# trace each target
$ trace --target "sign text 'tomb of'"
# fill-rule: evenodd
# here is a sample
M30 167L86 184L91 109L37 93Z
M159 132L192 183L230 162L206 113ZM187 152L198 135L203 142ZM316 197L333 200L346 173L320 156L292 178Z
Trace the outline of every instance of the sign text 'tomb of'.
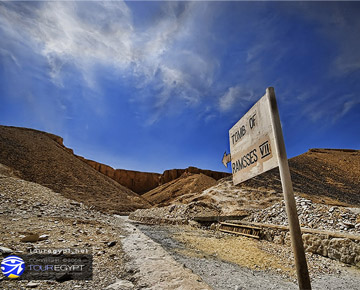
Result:
M235 185L278 166L278 159L275 144L275 138L272 126L272 113L270 105L270 100L268 92L229 130L231 162L233 177L233 181Z

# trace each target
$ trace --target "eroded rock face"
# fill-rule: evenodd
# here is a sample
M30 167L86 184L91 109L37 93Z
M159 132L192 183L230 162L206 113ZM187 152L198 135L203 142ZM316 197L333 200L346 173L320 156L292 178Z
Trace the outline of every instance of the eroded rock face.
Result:
M306 251L322 255L323 256L327 257L328 255L329 239L321 238L320 236L309 234L303 234L302 236L304 244L304 247Z
M0 126L0 163L3 164L0 168L0 174L7 176L12 176L21 177L22 179L46 186L54 191L59 193L66 197L96 208L100 210L115 213L127 213L136 209L150 207L150 204L133 191L110 178L104 174L101 174L84 163L82 159L73 154L71 149L67 148L63 145L63 139L58 136L40 131L30 129L5 126ZM99 169L103 171L103 166Z
M161 185L172 181L180 177L184 173L203 174L218 180L222 178L230 175L229 173L206 170L199 169L195 167L191 167L184 169L178 169L166 170L163 174L147 172L142 172L129 170L119 169L115 169L107 165L91 160L86 159L80 156L76 156L80 159L98 171L111 178L122 185L126 187L139 194L143 194Z
M80 159L92 167L96 170L111 178L120 184L126 187L139 194L142 194L158 186L159 184L159 179L161 175L158 173L154 173L134 171L121 169L115 169L107 165L91 160L86 159L82 157L78 156Z
M143 172L120 169L115 169L110 166L91 160L85 158L74 154L72 149L67 148L63 143L63 138L49 133L44 133L57 143L64 149L92 167L94 169L111 178L120 184L139 194L143 194L155 188L160 185L167 183L180 177L184 173L200 174L201 173L217 180L230 175L229 173L206 170L199 169L195 167L189 167L185 169L173 169L164 171L163 174L147 172Z
M328 255L330 258L338 260L344 263L358 265L360 261L360 245L349 239L340 238L336 238L331 240L329 244Z
M162 175L160 177L160 181L159 185L164 184L173 180L180 177L184 172L195 174L199 174L201 173L215 179L216 180L226 177L230 175L229 173L213 171L209 170L204 170L194 167L189 167L185 169L173 169L164 171Z
M91 160L85 158L74 154L72 149L66 147L63 143L63 138L49 133L44 133L52 139L68 152L87 164L96 170L107 176L111 178L120 184L126 187L139 194L142 194L158 186L161 174L157 173L152 173L135 171L119 169L115 169L110 166Z

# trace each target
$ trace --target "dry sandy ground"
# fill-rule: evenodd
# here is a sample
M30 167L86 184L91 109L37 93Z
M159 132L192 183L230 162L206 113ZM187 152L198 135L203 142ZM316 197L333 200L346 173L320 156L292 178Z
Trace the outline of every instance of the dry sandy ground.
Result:
M66 281L62 283L51 281L36 281L36 289L60 289L64 290L85 289L99 290L108 289L185 289L295 289L291 252L288 248L265 242L219 234L190 227L169 227L138 225L130 223L126 218L105 214L92 210L80 203L76 203L41 185L0 174L0 246L8 247L16 253L25 253L30 249L36 247L42 248L75 247L92 249L94 256L94 276L92 281ZM357 289L360 284L360 275L359 270L316 255L308 256L314 289ZM10 281L0 278L0 289L29 289L28 281ZM29 233L48 234L47 240L30 243L24 243L19 240ZM111 247L107 243L112 241L117 243Z
M128 271L135 272L134 277L138 286L144 289L151 289L155 290L160 289L190 289L194 290L211 289L209 286L202 282L202 279L191 271L175 261L173 257L163 249L161 245L155 242L143 233L133 225L127 221L127 217L116 217L124 221L124 226L128 234L123 240L123 248L129 259L126 265Z
M67 281L60 283L53 281L39 281L36 289L61 289L65 290L82 289L103 289L117 279L124 271L124 255L121 244L121 239L124 233L121 225L114 223L114 219L110 216L91 210L82 204L69 200L47 188L38 184L0 174L0 246L10 248L14 254L27 254L31 248L49 248L53 249L66 248L83 248L90 249L93 254L93 281ZM14 281L2 280L4 275L0 274L0 289L25 289L29 281ZM46 240L34 242L21 242L21 238L31 234L48 235ZM114 246L110 247L106 244L110 242L117 242Z
M84 248L91 249L93 253L93 281L66 281L61 283L54 281L33 281L36 289L60 289L64 290L83 289L194 289L210 289L199 277L175 261L162 247L140 232L132 225L121 219L92 210L81 204L70 200L41 185L16 178L0 174L0 246L13 250L13 254L24 254L35 248ZM0 278L0 289L26 289L30 287L29 281L5 280L1 273ZM21 242L21 238L31 234L48 235L47 239L30 243ZM110 241L116 244L109 247Z
M277 245L266 241L259 241L243 237L237 237L221 233L216 233L186 226L151 226L138 224L137 228L162 246L173 256L175 260L199 275L211 288L220 290L233 289L297 289L295 270L291 251L289 247ZM317 255L307 254L309 268L313 289L357 289L360 282L360 269L355 267L349 267L344 264Z

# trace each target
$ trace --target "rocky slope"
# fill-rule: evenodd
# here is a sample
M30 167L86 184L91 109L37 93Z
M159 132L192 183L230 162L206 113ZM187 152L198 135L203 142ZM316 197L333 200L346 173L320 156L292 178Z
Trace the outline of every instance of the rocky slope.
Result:
M218 180L225 177L232 175L231 174L224 172L213 171L209 170L205 170L194 167L189 167L185 169L177 169L165 170L159 179L160 179L159 185L164 184L171 181L176 179L183 175L184 173L197 174L202 174L212 178L216 180Z
M64 147L62 144L62 138L54 135L35 130L22 128L0 126L0 163L11 168L22 178L26 180L38 183L60 193L66 197L76 200L103 210L108 210L114 212L128 212L136 209L150 207L149 203L134 192L95 170L73 155L72 150Z
M142 196L153 204L157 206L165 206L171 203L182 203L186 196L190 196L197 195L207 188L213 186L216 182L216 180L208 176L201 173L199 174L193 174L185 172L180 177L176 179L159 186L152 190Z
M351 205L360 206L360 150L332 149L310 149L307 153L292 158L289 162L295 191L307 195L311 199L317 202L322 202L327 204L331 204L339 202Z
M279 171L275 169L258 176L239 185L234 186L231 177L227 177L220 180L214 185L200 192L195 192L181 196L176 193L178 198L167 204L166 200L162 200L162 205L169 205L161 210L153 209L137 211L131 215L134 219L152 218L156 216L160 219L167 218L180 220L196 216L211 215L235 215L244 216L268 207L283 200ZM360 151L356 150L312 149L306 153L289 160L295 195L301 196L314 202L334 206L360 207ZM176 189L179 179L173 181L172 188ZM166 193L171 199L172 194L167 186ZM161 194L159 186L157 195ZM175 208L170 205L174 204Z
M85 158L74 154L74 156L78 158L96 170L109 177L124 186L139 194L143 194L161 185L179 178L183 173L199 174L201 173L216 180L223 178L230 175L229 173L205 170L194 167L189 167L185 169L175 169L165 170L162 174L158 173L134 171L133 170L115 169L110 166L91 160ZM64 146L62 138L53 134L43 132L49 137L55 141L67 151L73 154L73 150Z
M0 246L8 249L12 254L18 255L29 253L29 249L40 248L60 249L69 248L76 248L87 249L93 253L93 281L67 281L63 282L49 281L17 281L17 279L7 280L1 275L0 280L0 289L25 289L32 288L48 290L57 289L69 290L80 289L104 289L125 273L124 266L124 254L121 244L121 240L124 234L123 225L116 223L112 215L101 213L81 203L70 200L46 187L13 176L10 168L0 166ZM30 236L41 236L45 238L33 238L31 242L24 242L23 239ZM0 253L1 260L6 255Z
M172 181L180 177L183 173L198 174L202 174L212 178L218 180L224 177L229 176L229 173L213 171L209 170L205 170L194 167L189 167L185 169L174 169L166 170L161 174L158 173L144 172L120 169L115 169L107 165L75 155L77 157L98 171L107 176L111 178L122 185L130 189L139 194L143 194L156 188L164 184Z
M139 194L142 194L153 189L159 185L159 181L161 174L157 173L143 172L129 170L119 169L115 169L110 166L91 160L89 160L80 156L75 156L80 159L89 165L96 170L109 177L124 186Z

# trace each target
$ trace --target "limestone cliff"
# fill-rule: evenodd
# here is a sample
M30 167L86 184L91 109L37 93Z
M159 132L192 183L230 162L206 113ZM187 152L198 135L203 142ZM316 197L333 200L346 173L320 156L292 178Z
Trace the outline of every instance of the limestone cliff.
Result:
M115 169L110 166L91 160L85 158L74 154L79 159L86 163L96 170L111 178L120 184L139 194L143 194L155 188L160 185L167 183L180 177L184 173L199 174L201 173L216 180L217 180L230 175L229 173L205 170L194 167L189 167L185 169L177 169L165 170L163 174L119 169ZM64 149L70 153L73 154L73 150L64 146L63 142L63 138L49 133L46 133L49 137L58 143Z
M205 170L194 167L189 167L185 169L177 169L165 170L161 176L160 175L159 185L161 185L171 181L178 178L184 173L200 174L201 173L216 180L226 177L230 175L229 173L213 171L209 170Z
M109 177L93 169L74 155L72 151L64 146L62 138L54 135L31 129L13 127L9 126L0 126L0 163L3 164L1 171L9 173L28 181L43 185L64 196L100 210L112 213L127 213L137 209L150 207L149 202L128 188L115 181Z
M159 179L161 175L157 173L142 172L129 170L119 169L115 169L107 165L91 160L86 159L80 156L76 156L92 167L98 171L111 178L120 184L126 187L139 194L142 194L158 186L159 184Z

